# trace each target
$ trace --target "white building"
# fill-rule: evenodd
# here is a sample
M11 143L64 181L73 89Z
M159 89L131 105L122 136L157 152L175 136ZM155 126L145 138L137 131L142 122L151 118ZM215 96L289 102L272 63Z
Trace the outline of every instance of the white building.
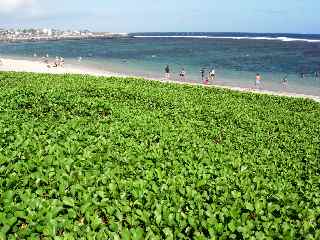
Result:
M48 29L44 28L43 30L42 28L42 33L49 36L52 36L52 29Z

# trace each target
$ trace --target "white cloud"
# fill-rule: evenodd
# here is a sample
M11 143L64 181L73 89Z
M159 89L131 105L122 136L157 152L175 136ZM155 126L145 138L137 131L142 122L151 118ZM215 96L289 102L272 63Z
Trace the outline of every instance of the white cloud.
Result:
M17 10L21 10L32 7L34 5L35 1L36 0L0 0L0 12L5 13L9 13L13 12Z

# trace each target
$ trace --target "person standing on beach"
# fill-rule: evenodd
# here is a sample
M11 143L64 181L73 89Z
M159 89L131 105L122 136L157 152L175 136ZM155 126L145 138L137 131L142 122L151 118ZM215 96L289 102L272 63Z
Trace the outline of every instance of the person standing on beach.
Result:
M203 83L205 75L205 70L203 67L200 71L201 75L201 79Z
M170 78L170 70L169 65L166 65L165 70L165 78L168 79Z
M210 80L214 80L215 78L215 70L213 67L209 73L209 78Z
M180 79L180 80L185 81L186 73L185 69L183 67L182 70L181 70L179 75Z
M59 64L59 59L57 55L53 64L53 67L58 67L60 63Z
M287 80L288 75L286 75L282 80L282 82L281 80L282 86L283 88L287 88L288 84L288 78Z
M63 67L64 67L64 64L65 62L63 57L60 57L60 66Z
M259 89L260 89L261 81L261 77L259 73L256 74L255 87Z
M47 53L46 56L44 58L44 62L45 64L49 64L49 55Z

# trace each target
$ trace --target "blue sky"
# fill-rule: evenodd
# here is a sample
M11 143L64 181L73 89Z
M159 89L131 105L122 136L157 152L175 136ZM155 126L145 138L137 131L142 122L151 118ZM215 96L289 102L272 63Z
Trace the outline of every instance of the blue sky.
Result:
M303 33L320 33L320 1L316 0L160 0L156 1L148 0L73 0L0 0L0 27L51 27L66 29L87 29L99 31L126 32L161 31L185 31L196 32L200 31L219 32L280 32Z

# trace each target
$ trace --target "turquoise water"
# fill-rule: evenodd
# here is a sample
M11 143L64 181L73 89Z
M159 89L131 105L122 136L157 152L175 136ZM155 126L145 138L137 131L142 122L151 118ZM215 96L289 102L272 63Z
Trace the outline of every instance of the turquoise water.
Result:
M172 78L177 80L179 71L184 67L187 73L186 81L201 82L200 68L215 68L217 76L214 84L248 87L253 87L256 73L261 73L263 83L262 88L269 90L284 91L316 95L320 96L320 79L315 77L315 72L320 70L320 35L292 35L221 33L210 34L204 33L174 33L150 34L133 34L133 36L143 36L138 38L94 40L27 43L0 43L0 56L22 57L30 59L36 53L38 57L48 54L52 57L63 55L68 63L109 71L119 72L131 75L138 75L148 77L163 77L165 64L169 64L172 71ZM287 75L289 85L285 90L281 85L281 79ZM81 63L77 62L77 58L81 56L83 59ZM299 77L304 72L304 78Z

